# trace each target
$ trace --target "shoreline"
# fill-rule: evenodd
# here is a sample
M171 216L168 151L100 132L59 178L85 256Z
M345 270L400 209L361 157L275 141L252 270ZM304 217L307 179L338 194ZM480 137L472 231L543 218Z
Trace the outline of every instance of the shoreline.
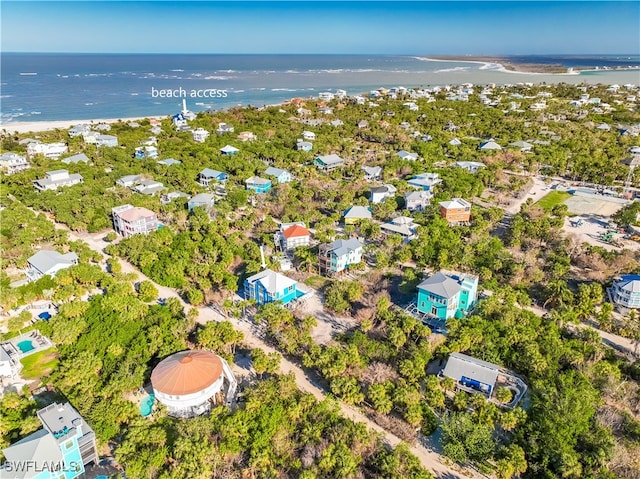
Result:
M9 134L20 134L32 132L36 133L41 132L52 131L58 129L67 129L80 124L84 124L93 125L102 123L111 124L120 122L124 122L148 120L154 119L159 120L163 120L171 115L154 116L136 117L101 119L67 120L51 120L24 122L6 123L0 123L0 131L5 131Z
M559 76L574 75L578 75L583 72L608 72L638 70L640 66L624 68L576 68L566 67L560 64L522 63L513 62L506 57L450 55L436 55L427 57L414 56L413 58L423 61L471 63L484 65L480 69L485 70L490 69L504 73L535 75L555 75Z

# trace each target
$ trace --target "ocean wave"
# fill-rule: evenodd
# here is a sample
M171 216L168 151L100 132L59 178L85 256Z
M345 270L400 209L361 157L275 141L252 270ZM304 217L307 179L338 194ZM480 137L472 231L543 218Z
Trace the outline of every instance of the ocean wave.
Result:
M210 76L206 76L202 79L209 80L227 80L236 78L238 77L232 76L224 76L216 75L212 75Z
M129 94L132 96L137 96L140 94L136 92L133 92Z
M442 69L434 71L434 73L439 73L454 72L465 71L470 70L470 67L453 67L455 68ZM480 68L482 69L484 66Z
M231 90L232 93L243 93L246 91L241 89L239 90Z
M254 87L256 88L252 88L249 90L256 91L264 91L267 89L263 87Z
M271 91L278 91L293 92L298 91L297 89L283 88L272 88Z
M169 71L174 72L184 72L184 70L182 69L172 69Z
M39 111L33 111L29 113L32 115L39 115L42 113Z
M481 70L495 70L502 69L503 67L501 64L497 63L486 63L479 68Z
M88 102L83 104L86 106L92 106L96 104L92 102Z
M11 98L15 96L13 95L0 95L0 99L7 98Z

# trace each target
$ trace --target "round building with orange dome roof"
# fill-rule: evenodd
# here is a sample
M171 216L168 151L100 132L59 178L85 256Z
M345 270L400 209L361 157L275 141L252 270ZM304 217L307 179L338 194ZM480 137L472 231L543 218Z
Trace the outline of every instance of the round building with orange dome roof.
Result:
M234 400L237 384L227 362L222 358L214 353L202 350L186 350L169 356L160 362L153 370L151 376L151 381L156 400L165 405L170 415L176 417L193 417L207 413L220 397L225 397L228 405Z

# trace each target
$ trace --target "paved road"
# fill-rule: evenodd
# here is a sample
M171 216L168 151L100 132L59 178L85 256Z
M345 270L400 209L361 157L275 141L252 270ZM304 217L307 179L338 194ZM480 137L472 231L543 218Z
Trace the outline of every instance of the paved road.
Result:
M473 470L451 465L445 463L446 459L440 454L418 443L409 447L411 452L419 459L423 467L432 472L437 479L449 479L480 478L485 477ZM293 373L297 385L300 390L311 394L320 401L326 398L327 393L324 389L310 381L303 370L295 364L283 356L280 367L283 374ZM358 422L364 423L369 428L382 435L386 443L392 446L399 445L403 441L391 432L385 430L367 417L355 407L339 402L342 414L346 417ZM246 320L230 319L234 324L235 328L243 332L245 336L244 344L251 348L260 348L268 353L277 351L263 340L258 334L258 330L254 324ZM122 271L126 273L135 273L139 277L135 281L147 280L153 283L158 290L159 297L176 298L186 308L192 307L184 302L175 290L158 284L147 277L131 264L121 258L117 258L122 267ZM101 239L101 235L71 232L65 225L54 222L57 228L68 231L70 240L83 240L93 249L109 257L103 250L108 244ZM197 307L198 314L197 323L204 324L210 321L222 321L228 319L215 309L207 306Z

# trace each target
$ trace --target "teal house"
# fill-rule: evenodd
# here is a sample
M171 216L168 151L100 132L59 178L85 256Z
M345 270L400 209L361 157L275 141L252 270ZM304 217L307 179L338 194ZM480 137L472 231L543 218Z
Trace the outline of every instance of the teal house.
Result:
M266 269L246 279L244 283L244 295L245 299L254 299L258 306L271 302L280 301L285 305L304 294L303 292L297 290L297 282L281 274L275 272L269 269Z
M271 181L260 177L252 176L245 181L246 187L249 190L251 190L257 193L266 193L271 190L272 186Z
M0 478L59 479L73 479L82 475L85 471L85 466L91 463L97 464L99 460L94 433L74 408L68 403L62 404L54 403L36 412L39 419L44 427L21 439L3 450L6 461L0 468Z
M418 311L424 314L442 319L458 318L463 317L473 308L477 301L478 277L455 272L441 271L431 276L418 285L417 307Z

